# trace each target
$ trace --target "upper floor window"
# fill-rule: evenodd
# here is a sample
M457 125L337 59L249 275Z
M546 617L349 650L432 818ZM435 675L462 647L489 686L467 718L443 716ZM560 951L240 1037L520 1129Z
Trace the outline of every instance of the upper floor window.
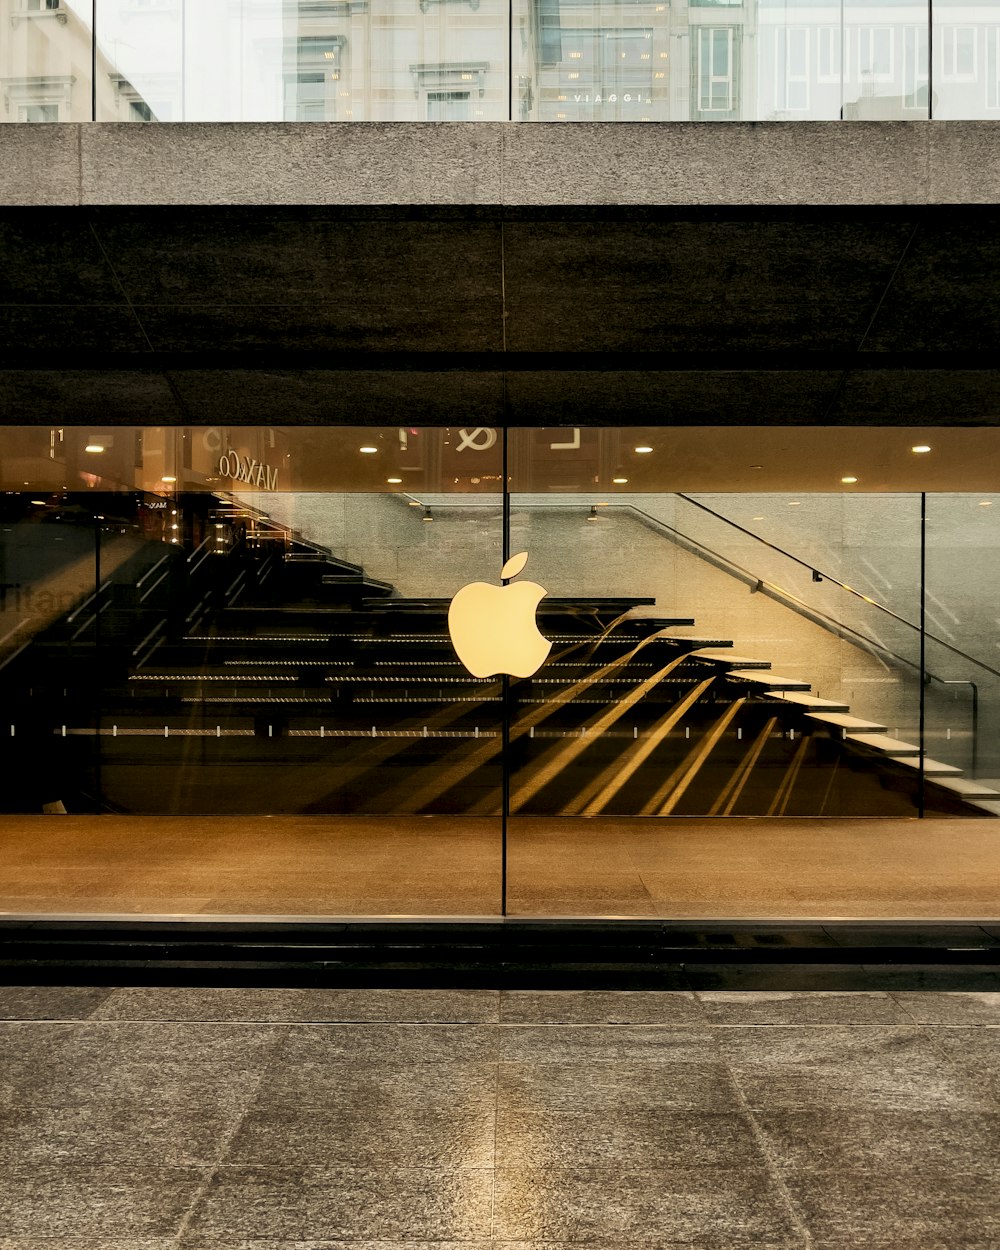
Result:
M733 28L698 27L697 32L698 41L697 60L697 96L699 109L704 112L727 112L732 110L734 105L734 67Z
M939 34L941 50L941 72L943 81L973 81L976 76L977 46L977 29L972 26L952 26L941 26Z

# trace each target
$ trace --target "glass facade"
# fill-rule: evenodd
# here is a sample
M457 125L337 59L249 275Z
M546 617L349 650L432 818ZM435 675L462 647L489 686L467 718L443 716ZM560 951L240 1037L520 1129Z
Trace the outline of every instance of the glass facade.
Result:
M768 829L823 818L959 821L1000 816L1000 684L993 576L1000 537L1000 435L996 430L603 428L102 427L5 428L0 439L0 678L8 759L1 811L43 819L10 864L4 910L356 914L711 914L711 882L726 853L710 846L729 818L763 818ZM632 890L630 872L663 881L678 836L703 859L702 897ZM82 821L90 858L77 864L59 838ZM119 879L101 869L122 829L139 843L118 851ZM771 870L763 857L750 875L759 886ZM788 914L787 893L770 904Z
M640 121L993 119L1000 117L1000 17L995 4L949 0L719 0L195 0L0 0L0 81L4 122L335 121Z

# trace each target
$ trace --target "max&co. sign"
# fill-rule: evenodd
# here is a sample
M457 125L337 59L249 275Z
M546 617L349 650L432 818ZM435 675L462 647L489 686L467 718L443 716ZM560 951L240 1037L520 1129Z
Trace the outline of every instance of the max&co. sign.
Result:
M217 470L220 476L247 483L260 489L272 491L276 490L278 469L250 457L244 458L232 450L222 455L218 463Z

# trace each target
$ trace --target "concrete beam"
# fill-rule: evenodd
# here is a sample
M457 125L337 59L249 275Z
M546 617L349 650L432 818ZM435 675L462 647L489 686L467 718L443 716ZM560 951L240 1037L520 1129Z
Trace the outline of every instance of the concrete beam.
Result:
M896 205L996 203L1000 198L1000 122L768 122L611 124L435 123L240 123L0 125L0 205L406 205Z

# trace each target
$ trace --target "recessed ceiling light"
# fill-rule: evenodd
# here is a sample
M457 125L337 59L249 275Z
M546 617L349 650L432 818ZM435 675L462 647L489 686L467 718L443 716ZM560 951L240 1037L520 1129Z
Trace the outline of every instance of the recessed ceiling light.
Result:
M402 478L398 477L391 477L387 479L387 484L402 484Z
M753 464L748 467L752 470L762 470L764 465L759 464Z
M165 475L160 479L164 483L175 483L178 479L174 476L170 475Z
M102 444L94 443L88 443L85 447L86 452L94 454L103 453L105 448Z
M652 452L653 447L646 445L635 446L634 451L638 454L648 454Z
M979 504L980 507L987 507L992 506L992 501L988 500L982 500Z
M611 481L615 484L627 484L629 480L627 477L614 477Z
M911 452L918 454L926 453L931 451L931 446L926 444L918 444L911 447Z
M787 506L793 507L797 506L801 506L801 501L789 501Z
M45 506L47 501L34 499L29 502L33 505Z
M764 516L755 516L751 519L757 521L765 519Z
M844 476L840 479L842 483L847 484L853 484L859 481L857 477L852 475Z
M367 445L359 448L360 453L365 454L374 454L378 452L378 448L374 446Z

